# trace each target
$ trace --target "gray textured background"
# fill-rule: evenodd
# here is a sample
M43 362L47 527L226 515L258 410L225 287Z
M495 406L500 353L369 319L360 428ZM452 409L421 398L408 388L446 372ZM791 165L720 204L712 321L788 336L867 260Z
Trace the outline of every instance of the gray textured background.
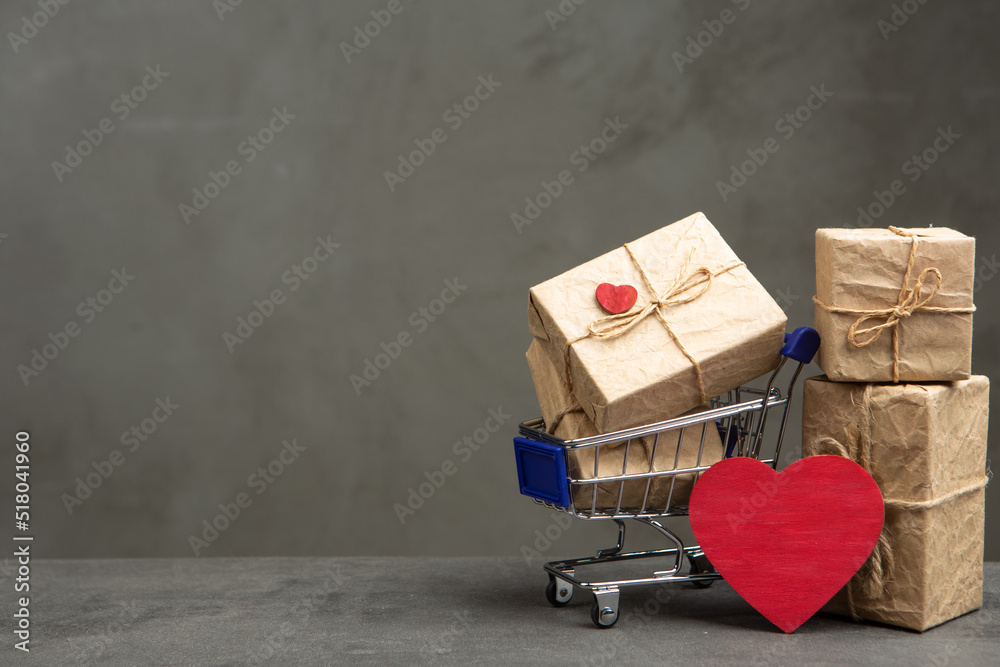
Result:
M70 2L15 53L7 37L0 66L1 199L0 263L4 288L0 431L9 442L19 428L32 432L33 525L37 555L61 557L192 555L188 537L243 491L253 502L201 555L518 554L552 518L518 494L510 444L516 421L538 413L523 355L528 343L525 309L528 286L698 209L705 212L797 325L811 323L813 229L852 224L877 190L886 190L911 155L931 145L939 127L952 127L962 138L892 205L878 224L950 225L977 237L983 282L977 294L974 371L997 377L997 207L996 166L1000 2L929 2L884 40L876 21L890 19L891 2L708 3L585 3L553 30L544 13L558 2L410 2L349 64L339 47L386 2L243 3L220 18L210 2ZM510 216L569 164L573 151L596 136L609 116L629 127L532 225L517 233ZM243 171L187 226L177 207L234 158ZM222 335L277 287L288 299L231 354ZM725 202L715 184L771 136L781 149ZM81 333L26 387L16 369L71 320ZM392 193L383 174L439 126L448 139ZM359 396L348 379L402 332L413 334L412 344ZM450 458L459 470L403 525L392 508ZM107 115L116 128L60 183L51 165ZM125 462L70 514L61 499L117 448ZM275 106L296 116L253 162L246 163L236 147L267 123ZM118 440L167 396L181 407L132 453ZM679 73L673 55L727 7L736 19ZM170 75L122 122L110 106L156 64ZM261 494L247 480L292 438L307 449ZM501 407L513 418L465 462L452 445L484 424L489 409ZM606 526L574 525L545 555L588 553L610 534ZM341 245L294 293L281 275L312 252L320 235ZM815 84L835 93L790 139L775 130L775 122L805 102ZM455 277L469 288L420 334L409 319ZM122 266L136 279L89 323L76 305L97 293ZM455 130L442 116L490 74L502 85ZM3 33L18 31L36 3L18 0L0 8ZM990 512L987 557L1000 558L1000 513ZM788 446L799 445L795 419Z

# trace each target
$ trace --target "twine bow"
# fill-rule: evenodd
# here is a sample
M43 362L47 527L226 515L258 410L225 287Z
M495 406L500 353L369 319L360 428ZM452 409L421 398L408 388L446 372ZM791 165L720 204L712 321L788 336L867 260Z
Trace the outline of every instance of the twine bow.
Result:
M866 600L877 600L884 595L888 584L893 578L895 567L895 557L884 524L873 552L845 588L849 613L855 620L859 619L855 602L856 592L851 588L858 588ZM873 474L871 457L872 437L871 427L872 417L871 399L874 385L867 384L861 394L861 412L858 423L858 433L853 451L833 437L825 437L819 440L815 454L828 453L848 458L856 462L869 474ZM992 476L988 473L981 479L930 500L916 501L886 498L883 494L884 507L904 510L914 510L927 509L941 505L961 496L986 487Z
M684 264L668 287L661 293L657 292L650 278L627 242L624 247L638 270L649 292L652 296L643 307L634 307L628 311L599 318L590 324L587 333L566 343L564 350L564 365L567 384L572 391L573 385L570 369L570 352L573 344L592 337L601 340L610 340L626 334L651 315L655 314L679 349L694 366L701 405L707 402L701 366L684 345L670 326L663 312L666 308L694 301L704 295L710 288L715 277L744 265L741 261L716 272L705 266L690 269L695 249L689 251Z
M895 306L878 309L857 309L829 306L823 303L814 295L813 300L815 304L828 312L859 315L858 319L848 328L847 339L851 345L858 348L864 347L877 341L884 330L891 329L893 366L893 382L899 382L899 323L917 312L962 313L973 313L976 307L944 307L927 305L936 296L942 286L942 274L937 267L928 267L921 272L912 288L908 287L916 259L918 246L918 234L904 231L891 225L889 230L901 236L912 238L910 253ZM867 321L884 318L884 322L872 326L864 327ZM932 286L927 280L932 277L935 279ZM923 293L927 283L927 295Z

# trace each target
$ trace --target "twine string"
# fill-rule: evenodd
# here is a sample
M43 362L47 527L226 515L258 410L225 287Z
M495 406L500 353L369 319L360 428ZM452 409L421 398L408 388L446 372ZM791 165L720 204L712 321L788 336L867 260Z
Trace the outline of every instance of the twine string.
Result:
M598 318L589 325L587 333L567 342L564 348L564 366L567 385L572 391L573 383L570 368L570 353L573 345L585 339L611 340L630 332L649 316L655 314L678 348L694 367L698 387L700 403L705 404L707 400L701 366L673 330L663 312L666 308L692 302L704 295L711 288L714 278L745 265L741 261L716 272L704 266L691 269L695 249L689 250L684 263L672 281L662 293L657 291L651 279L627 242L624 247L643 280L651 297L644 306L635 305L628 311Z
M973 313L976 307L948 307L927 305L938 293L942 285L942 272L936 267L924 268L911 289L909 285L918 253L918 234L890 226L889 230L898 235L911 238L910 251L896 304L892 307L875 309L860 309L828 306L813 295L813 302L825 311L832 313L858 315L857 319L850 327L847 333L847 339L851 345L858 348L867 346L877 341L885 330L890 330L893 365L893 382L899 382L899 323L917 312L960 313ZM865 327L870 320L884 319L881 323ZM925 285L928 291L924 295Z
M895 568L895 557L884 525L872 553L846 587L848 610L854 620L859 620L855 598L859 592L866 600L877 600L884 595L888 583L892 580ZM871 428L872 416L871 396L873 387L869 384L865 386L861 396L861 412L858 425L858 434L852 450L834 438L825 436L817 443L820 450L854 460L868 473L872 475L871 448L872 432ZM885 498L883 493L884 506L907 511L928 509L942 505L957 498L985 487L989 481L989 474L981 479L931 499L917 501Z

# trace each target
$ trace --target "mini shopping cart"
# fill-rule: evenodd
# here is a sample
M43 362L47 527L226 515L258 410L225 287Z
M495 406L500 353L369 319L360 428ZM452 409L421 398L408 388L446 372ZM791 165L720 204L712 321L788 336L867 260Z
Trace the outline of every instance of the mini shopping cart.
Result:
M625 587L686 581L705 589L720 577L697 545L685 546L679 537L661 523L661 518L687 516L688 506L672 502L677 476L697 477L711 466L701 464L708 429L718 429L725 457L740 456L756 458L776 469L778 463L792 391L804 365L811 361L819 346L819 334L806 326L786 335L781 360L764 389L741 387L711 400L708 410L644 426L597 436L565 441L547 433L542 418L522 422L514 444L520 491L540 505L583 519L610 519L618 525L617 545L598 551L596 556L547 563L544 567L550 577L545 596L553 606L562 607L571 600L575 586L595 595L590 617L597 626L608 629L618 620L619 592ZM671 565L642 578L601 580L586 580L577 575L578 568L648 558L664 558ZM627 518L650 526L671 543L670 548L623 553ZM654 437L648 471L626 473L629 449L638 438ZM593 448L594 475L584 479L568 474L567 452ZM624 448L621 474L597 476L601 447ZM679 463L686 429L700 429L700 443L695 466L679 467ZM663 446L676 446L673 469L655 469L656 451L662 436L677 440ZM645 494L639 506L622 507L625 484L636 480L645 481ZM798 362L784 395L775 384L788 359ZM598 506L598 484L605 490L618 488L617 504L613 507ZM773 447L763 447L765 431L770 412L777 409L780 415L776 430L772 425ZM665 502L652 503L650 488L655 479L660 486L670 480ZM686 573L682 572L685 556L691 565Z

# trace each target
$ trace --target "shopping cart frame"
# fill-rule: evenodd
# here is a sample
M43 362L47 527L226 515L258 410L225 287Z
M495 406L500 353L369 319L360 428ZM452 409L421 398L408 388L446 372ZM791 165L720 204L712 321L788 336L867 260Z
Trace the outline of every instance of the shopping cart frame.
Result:
M694 474L696 480L711 464L702 464L707 428L718 427L725 457L749 456L777 469L793 391L804 366L810 363L820 344L817 331L804 326L785 336L780 362L770 376L765 390L742 386L710 401L708 410L644 426L592 437L565 441L547 433L541 417L521 423L514 443L521 492L545 507L586 520L613 520L618 528L617 545L597 551L596 556L549 562L543 567L550 577L545 596L553 606L562 607L572 599L575 586L595 595L590 617L598 627L609 628L618 621L620 589L641 585L688 582L705 589L720 577L697 544L685 546L679 536L661 523L662 518L688 516L688 507L671 503L678 476ZM598 476L598 451L594 449L594 477L576 480L567 471L567 452L625 443L621 475ZM647 558L664 558L673 563L670 567L653 571L650 576L628 579L586 580L576 575L579 568ZM671 544L671 548L624 552L627 518L651 527ZM635 438L655 437L648 472L626 473L629 449ZM663 432L677 431L677 446L672 470L654 470L655 453ZM695 466L677 467L686 428L701 427L700 445ZM773 452L764 457L763 439L769 412L779 408L780 420ZM645 494L639 507L621 507L626 482L646 480ZM618 501L614 508L597 508L598 485L619 484ZM671 478L666 504L649 505L650 490L653 480ZM776 383L789 358L798 363L783 395ZM580 507L574 488L591 486L591 506ZM682 573L685 556L690 563L689 572Z

